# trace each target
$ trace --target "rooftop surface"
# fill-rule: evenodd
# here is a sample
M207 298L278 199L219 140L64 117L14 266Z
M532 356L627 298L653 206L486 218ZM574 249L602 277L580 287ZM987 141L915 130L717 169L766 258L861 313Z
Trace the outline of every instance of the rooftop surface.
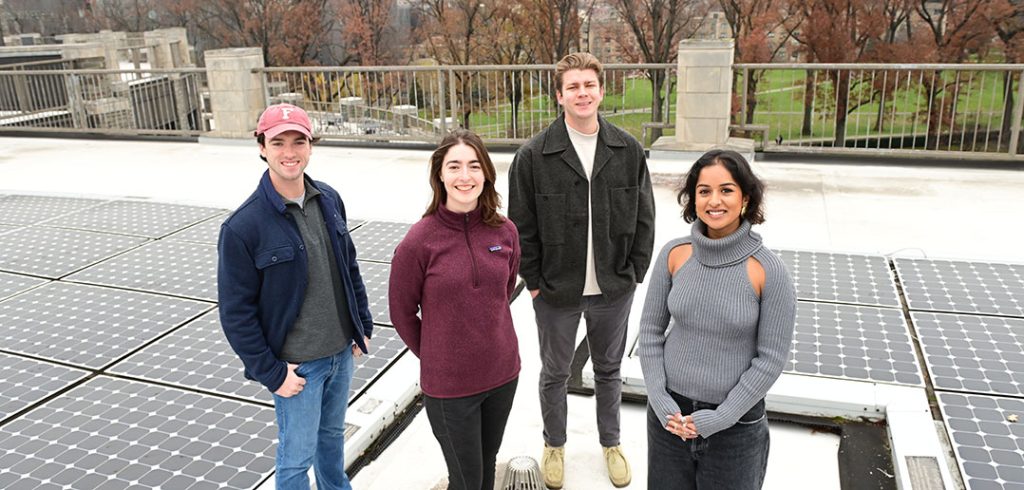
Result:
M241 488L273 488L265 460L274 448L259 443L275 437L265 394L255 382L230 384L238 369L215 370L208 360L228 348L219 337L208 280L179 281L173 290L150 287L141 268L155 261L173 265L178 277L209 279L210 234L225 211L234 208L251 193L265 168L253 144L238 145L7 137L0 139L0 194L92 199L97 201L56 200L78 213L38 205L34 210L55 213L41 230L30 230L42 217L0 220L0 241L10 247L2 255L37 258L29 273L0 259L0 279L28 281L13 298L0 289L0 354L16 373L33 373L34 379L16 381L19 388L39 386L35 398L24 396L16 409L0 409L0 462L0 487L33 488L41 484L92 486L125 482L174 488L169 478ZM770 156L754 165L768 185L766 223L758 227L769 248L882 256L910 267L915 259L960 259L975 262L1024 263L1019 214L1024 171L875 162L815 163L771 162ZM319 147L315 148L308 174L337 188L345 200L352 223L354 237L366 240L364 273L386 271L388 241L402 235L380 223L412 223L419 218L430 196L425 174L429 151ZM127 447L169 469L130 475L134 462L115 469L99 456L119 438L91 450L84 443L117 425L122 413L92 414L89 405L160 408L166 406L203 407L198 423L213 428L243 426L249 439L237 441L234 454L250 455L240 471L221 470L231 456L226 442L193 456L202 434L174 445L175 433L162 430ZM772 451L766 488L839 488L837 436L787 424L772 424ZM431 488L443 480L447 470L423 412L378 459L362 469L352 482L358 489ZM539 457L542 441L536 383L539 368L535 325L530 301L520 298L511 304L524 362L518 392L498 462L520 455ZM381 418L365 432L377 433L394 418L366 405L366 400L407 400L417 375L417 363L382 326L372 346L383 349L372 376L354 394L350 422ZM104 324L104 317L88 316L96 302L132 305L136 310L118 313L159 324L156 330L130 342L99 327L87 350L59 344L61 336L26 342L17 332L26 332L24 311L34 312L30 322L54 325L54 318L76 318L84 325ZM570 401L566 489L612 488L605 476L594 423L592 398L572 395ZM656 250L669 239L690 233L675 202L674 183L690 162L651 161L657 203ZM622 413L623 442L634 469L633 487L642 488L646 479L644 407L626 402ZM83 455L47 454L46 437L71 437L44 422L61 414L72 417L64 431L98 420L103 424L84 430ZM121 207L154 217L139 229L99 229L111 222L86 211ZM814 387L825 401L849 395L850 387L889 386L890 382L851 381L842 375ZM176 360L209 368L199 379L169 379L147 367ZM506 196L509 153L495 153L499 192ZM1015 326L1021 314L990 312L1022 336L1008 340L1020 351L1024 330ZM11 246L35 239L42 243L67 243L67 247L20 251ZM1024 432L1013 432L1019 447L1001 455L1010 467L1024 452ZM78 258L84 243L109 250L96 260ZM779 392L812 377L786 374ZM180 320L146 317L146 311L176 312ZM640 289L631 323L631 343L644 290ZM938 321L940 315L916 312L915 322ZM184 456L226 462L203 467ZM174 355L203 345L191 359ZM983 394L991 390L961 386L958 391ZM826 299L822 306L864 302ZM1009 489L1016 476L999 475ZM1011 307L1024 304L1019 295L1008 300ZM187 419L185 413L170 413L171 421ZM187 424L177 435L197 429ZM168 460L185 461L176 469Z

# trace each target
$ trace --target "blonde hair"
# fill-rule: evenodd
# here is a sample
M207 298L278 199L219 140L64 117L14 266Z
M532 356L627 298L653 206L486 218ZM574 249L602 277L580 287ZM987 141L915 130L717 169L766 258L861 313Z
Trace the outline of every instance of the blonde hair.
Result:
M591 54L586 52L572 53L564 57L557 63L555 73L555 79L558 93L561 93L563 76L567 71L575 69L584 70L592 70L597 74L599 86L601 85L601 76L603 71L603 67L599 60Z

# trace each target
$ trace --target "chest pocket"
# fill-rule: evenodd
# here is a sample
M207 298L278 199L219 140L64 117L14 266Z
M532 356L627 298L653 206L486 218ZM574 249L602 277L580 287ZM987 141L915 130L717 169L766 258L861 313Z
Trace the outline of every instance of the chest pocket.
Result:
M269 249L257 252L254 261L257 269L262 270L274 265L289 262L295 259L295 253L293 247L289 246L283 246Z

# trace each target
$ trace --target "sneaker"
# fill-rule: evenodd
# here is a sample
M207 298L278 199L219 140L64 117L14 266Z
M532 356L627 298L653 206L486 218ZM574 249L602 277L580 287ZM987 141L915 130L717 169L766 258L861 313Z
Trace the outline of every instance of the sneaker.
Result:
M564 447L552 447L545 445L542 460L542 471L545 485L550 489L556 490L561 489L563 485L564 469Z
M612 447L605 447L603 448L610 480L616 488L621 488L630 484L631 480L631 472L629 464L622 451L621 445Z

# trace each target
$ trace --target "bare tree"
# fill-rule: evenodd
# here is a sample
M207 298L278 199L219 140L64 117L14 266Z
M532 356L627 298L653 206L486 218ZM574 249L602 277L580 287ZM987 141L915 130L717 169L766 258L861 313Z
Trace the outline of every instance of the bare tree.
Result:
M612 0L614 7L635 38L644 63L669 63L676 59L679 41L697 31L706 17L708 10L708 4L701 0ZM663 104L671 88L666 86L665 70L646 70L652 86L652 97L651 108L653 121L663 122ZM655 129L653 137L657 138L662 132Z

